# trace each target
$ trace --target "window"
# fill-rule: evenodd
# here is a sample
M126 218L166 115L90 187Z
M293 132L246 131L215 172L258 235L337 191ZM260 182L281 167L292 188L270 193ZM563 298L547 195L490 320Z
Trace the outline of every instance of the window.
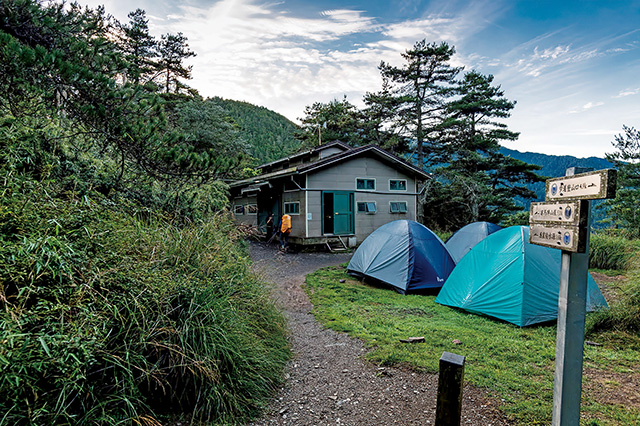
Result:
M299 215L300 213L300 203L298 202L285 202L284 205L284 213L289 214Z
M391 179L389 182L389 190L392 191L406 191L407 189L407 181L403 179L402 180L398 179Z
M233 210L235 215L243 215L244 213L244 206L242 205L234 205L234 209Z
M356 189L361 190L375 190L375 179L357 178L356 181Z
M357 205L357 209L358 213L365 213L372 214L376 213L377 210L375 202L358 202Z
M248 204L245 210L247 215L257 215L258 211L258 207L257 204Z
M407 213L408 209L407 208L407 202L405 201L391 201L390 204L390 212L393 213Z

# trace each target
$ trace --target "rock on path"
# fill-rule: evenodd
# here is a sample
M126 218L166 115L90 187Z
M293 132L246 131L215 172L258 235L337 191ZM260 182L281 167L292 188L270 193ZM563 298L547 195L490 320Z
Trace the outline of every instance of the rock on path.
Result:
M289 322L294 359L289 364L285 385L263 417L250 425L254 426L269 425L306 425L310 426L331 425L434 425L437 383L437 375L417 373L393 368L379 368L364 361L365 348L360 341L325 328L316 321L310 312L312 305L301 287L306 275L322 267L339 264L348 261L350 255L321 253L280 254L276 245L269 246L263 243L252 243L250 248L255 270L268 282L272 283L276 301L284 310ZM468 386L464 389L463 415L462 424L482 426L511 424L494 408L495 404L481 390Z

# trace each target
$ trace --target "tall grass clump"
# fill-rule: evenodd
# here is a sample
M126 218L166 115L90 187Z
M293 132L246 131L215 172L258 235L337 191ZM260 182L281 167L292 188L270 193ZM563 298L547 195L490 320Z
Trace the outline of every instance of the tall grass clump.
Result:
M636 335L640 335L640 272L636 271L628 281L624 284L621 294L615 302L610 304L610 309L596 313L593 317L588 325L587 333L610 330L632 333Z
M0 425L40 424L107 425L131 424L158 425L169 417L201 422L239 423L255 415L280 382L289 351L284 318L270 301L261 282L250 272L248 257L230 220L223 213L205 222L175 225L161 216L150 214L143 221L130 214L131 206L94 194L80 196L72 191L63 192L50 183L28 179L11 179L6 170L0 205L0 401Z
M628 239L622 236L614 235L610 235L603 232L592 234L590 239L589 258L589 264L590 268L625 271L631 267L631 262L640 250L640 241Z
M588 324L588 333L611 330L636 334L640 332L640 241L626 238L620 235L611 235L604 233L598 233L591 236L590 247L590 266L595 268L615 270L623 273L628 277L620 285L620 291L610 305L609 310L599 312L593 315Z

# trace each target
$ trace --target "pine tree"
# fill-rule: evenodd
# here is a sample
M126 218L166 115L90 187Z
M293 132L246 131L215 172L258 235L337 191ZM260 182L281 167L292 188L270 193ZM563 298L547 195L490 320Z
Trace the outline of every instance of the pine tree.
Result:
M616 226L627 230L632 237L640 238L640 132L633 127L623 126L623 134L616 135L612 144L617 151L606 155L607 160L611 161L618 170L618 188L615 199L604 202L612 221Z
M187 42L188 40L180 31L176 34L162 34L159 49L160 57L159 68L164 76L164 82L165 92L170 93L172 88L174 93L179 93L187 87L180 79L190 80L191 76L192 66L185 66L182 62L190 57L196 56L196 53L190 50Z
M514 201L514 197L533 198L534 192L524 187L525 183L537 182L542 179L535 173L540 167L505 156L499 152L501 142L517 140L519 134L509 130L503 120L509 117L516 103L504 98L504 93L499 86L493 86L493 75L485 76L476 71L472 71L465 74L456 89L456 97L447 104L447 118L443 126L440 164L433 169L434 174L449 183L444 192L451 192L448 203L456 202L458 206L460 225L481 220L499 222L505 215L521 209Z
M185 136L169 128L164 113L165 104L157 93L140 90L132 90L130 85L121 83L121 77L130 64L114 41L118 26L102 7L94 10L76 5L42 4L35 0L21 0L13 2L0 2L0 69L0 113L10 112L13 117L26 120L33 114L50 117L51 121L64 120L73 131L74 140L82 139L83 143L72 146L80 156L94 151L108 157L119 171L111 185L118 186L126 173L135 173L146 178L175 182L200 181L215 174L208 170L216 164L205 157L212 153L197 151L189 152L189 161L174 152L189 151L190 143Z
M303 143L303 146L311 148L329 142L339 140L350 145L357 146L367 143L364 137L364 128L365 124L361 113L354 105L349 102L345 96L342 100L335 99L328 103L317 102L305 108L305 117L301 118L301 130L294 135Z
M404 135L400 126L395 126L391 123L399 123L400 120L398 115L402 104L402 99L392 96L390 84L388 78L383 78L383 83L381 91L374 93L365 93L363 100L366 106L362 111L366 125L367 123L366 132L367 138L373 143L390 151L398 155L408 154L411 150L411 142L413 139L408 135Z
M399 68L382 61L379 68L384 81L388 85L387 96L380 96L377 102L384 102L393 108L390 124L394 132L412 140L415 144L416 159L419 166L428 168L439 161L438 157L442 125L445 121L446 102L454 93L455 79L461 68L451 66L449 62L456 49L445 43L427 43L423 40L418 42L409 50L402 54L407 64Z
M123 38L122 36L121 45L128 63L127 75L132 79L134 84L139 84L143 78L153 79L153 75L156 71L158 65L153 61L157 54L157 42L154 37L149 34L148 21L144 10L140 9L136 9L135 11L128 14L130 20L128 24L122 26Z

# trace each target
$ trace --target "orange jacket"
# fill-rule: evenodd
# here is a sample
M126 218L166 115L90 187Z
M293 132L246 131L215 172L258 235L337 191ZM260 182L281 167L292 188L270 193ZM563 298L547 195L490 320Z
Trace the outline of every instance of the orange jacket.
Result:
M286 233L291 231L291 216L285 213L282 217L280 230L282 233Z

